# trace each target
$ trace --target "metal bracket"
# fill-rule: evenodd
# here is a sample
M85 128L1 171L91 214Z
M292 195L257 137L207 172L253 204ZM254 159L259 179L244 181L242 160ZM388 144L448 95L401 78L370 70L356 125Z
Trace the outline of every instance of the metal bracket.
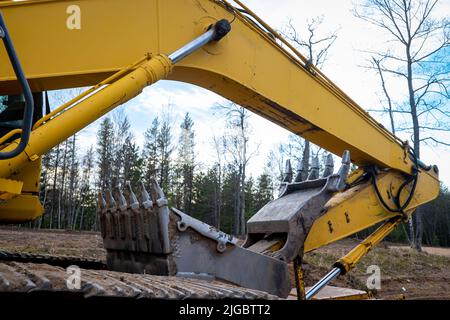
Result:
M233 245L237 245L237 239L230 235L218 230L213 227L194 218L193 218L179 210L175 208L170 208L174 213L179 216L181 220L177 222L177 229L181 232L186 231L189 227L206 237L211 239L217 242L217 246L216 248L218 252L222 253L226 251L228 243Z

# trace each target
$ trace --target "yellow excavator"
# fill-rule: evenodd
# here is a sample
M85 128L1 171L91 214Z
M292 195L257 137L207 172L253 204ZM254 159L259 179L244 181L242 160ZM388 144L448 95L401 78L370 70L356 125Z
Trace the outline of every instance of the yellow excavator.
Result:
M302 181L301 167L295 177L289 164L278 197L267 204L247 222L248 233L244 243L168 205L164 192L155 181L137 191L123 181L124 190L101 190L98 200L98 213L104 245L107 251L107 270L83 269L82 295L113 295L164 298L209 297L286 298L292 288L287 265L293 262L298 299L311 299L333 279L350 271L361 258L401 223L409 219L417 207L434 199L439 193L438 168L421 162L407 143L400 140L376 121L241 1L202 0L26 0L22 1L0 1L0 36L4 45L0 49L0 94L3 98L0 116L0 223L22 223L39 217L45 212L38 198L41 160L48 151L116 107L135 97L146 87L162 79L182 81L208 89L234 102L341 157L342 165L335 174L331 156L327 161L324 172L320 177L316 164L306 180ZM68 290L62 282L66 275L65 270L53 265L16 262L0 262L0 291ZM335 264L324 278L307 291L303 282L302 259L304 254L378 224L379 228ZM43 94L46 90L93 86L77 97L50 111ZM351 162L358 168L350 172Z

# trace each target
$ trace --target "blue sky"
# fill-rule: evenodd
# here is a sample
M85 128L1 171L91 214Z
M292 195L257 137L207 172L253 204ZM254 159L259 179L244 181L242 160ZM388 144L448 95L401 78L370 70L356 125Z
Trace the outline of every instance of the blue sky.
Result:
M331 79L365 109L379 109L381 92L377 75L360 67L366 64L367 56L361 51L384 46L384 35L366 23L354 17L351 12L352 0L319 0L311 1L289 0L278 1L266 0L245 0L242 1L272 26L276 28L282 28L290 18L294 26L300 31L305 29L307 20L317 16L323 16L322 29L324 33L338 29L338 38L329 53L327 62L322 69ZM190 113L195 123L197 159L206 165L215 158L211 140L213 135L220 135L224 127L223 119L213 114L212 106L225 100L221 97L202 88L177 82L161 81L145 90L142 94L119 108L125 111L130 120L137 143L142 144L144 130L150 126L152 119L170 104L174 105L171 116L175 122L180 123L186 112ZM261 173L270 150L276 147L280 142L287 141L288 132L254 114L251 118L253 148L258 149L258 153L250 162L250 173L257 175ZM437 164L440 169L440 179L450 187L450 147L423 146L421 158L426 164ZM83 148L95 144L95 137L99 120L79 134L79 140ZM400 98L404 93L403 83L394 80L389 83L393 98ZM435 12L438 18L450 13L450 1L442 1ZM388 118L374 112L372 116L389 128ZM439 133L439 138L450 142L450 133ZM399 134L400 138L407 140L408 136Z

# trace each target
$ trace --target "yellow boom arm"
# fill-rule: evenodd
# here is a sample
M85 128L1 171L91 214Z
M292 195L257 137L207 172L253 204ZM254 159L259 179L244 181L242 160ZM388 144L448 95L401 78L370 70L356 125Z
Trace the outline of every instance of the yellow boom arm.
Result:
M19 2L5 2L0 5L31 87L35 91L94 85L147 53L170 53L200 34L212 23L221 19L232 21L233 32L220 42L208 46L176 65L169 79L195 84L215 92L251 110L326 149L340 156L344 150L349 150L354 163L360 165L377 165L411 173L412 163L398 140L371 117L316 69L312 67L305 68L300 58L292 55L267 33L237 11L229 12L224 1L202 0L87 0L72 1L51 0L34 0ZM2 47L0 53L0 94L9 94L18 90L13 71L10 66ZM79 28L72 29L67 25L79 11Z

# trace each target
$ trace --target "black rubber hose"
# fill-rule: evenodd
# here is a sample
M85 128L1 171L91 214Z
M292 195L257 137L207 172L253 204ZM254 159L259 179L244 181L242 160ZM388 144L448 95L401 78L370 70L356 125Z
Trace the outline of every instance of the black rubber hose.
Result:
M28 143L32 127L34 104L32 93L21 66L17 55L7 29L2 13L0 11L0 36L2 39L10 61L14 70L16 76L22 89L25 101L25 105L22 126L22 132L20 142L14 150L7 152L0 152L0 160L9 159L15 157L24 151Z
M411 179L413 182L413 184L408 197L404 204L399 208L403 211L408 206L411 201L416 189L418 179L419 161L414 149L410 147L410 151L414 161L413 175ZM400 197L401 193L404 188L410 181L407 184L406 181L401 186L398 191L398 195L395 200L399 207L400 205Z
M397 208L390 208L384 200L378 188L376 181L376 174L374 168L371 168L370 173L372 178L372 182L377 196L384 207L389 211L395 213L400 213L404 214L404 210L408 207L413 197L417 185L418 177L418 159L413 149L411 149L411 154L413 158L414 162L413 172L411 176L403 182L394 198L394 202ZM409 183L414 182L407 198L403 204L400 203L400 196L403 190Z

